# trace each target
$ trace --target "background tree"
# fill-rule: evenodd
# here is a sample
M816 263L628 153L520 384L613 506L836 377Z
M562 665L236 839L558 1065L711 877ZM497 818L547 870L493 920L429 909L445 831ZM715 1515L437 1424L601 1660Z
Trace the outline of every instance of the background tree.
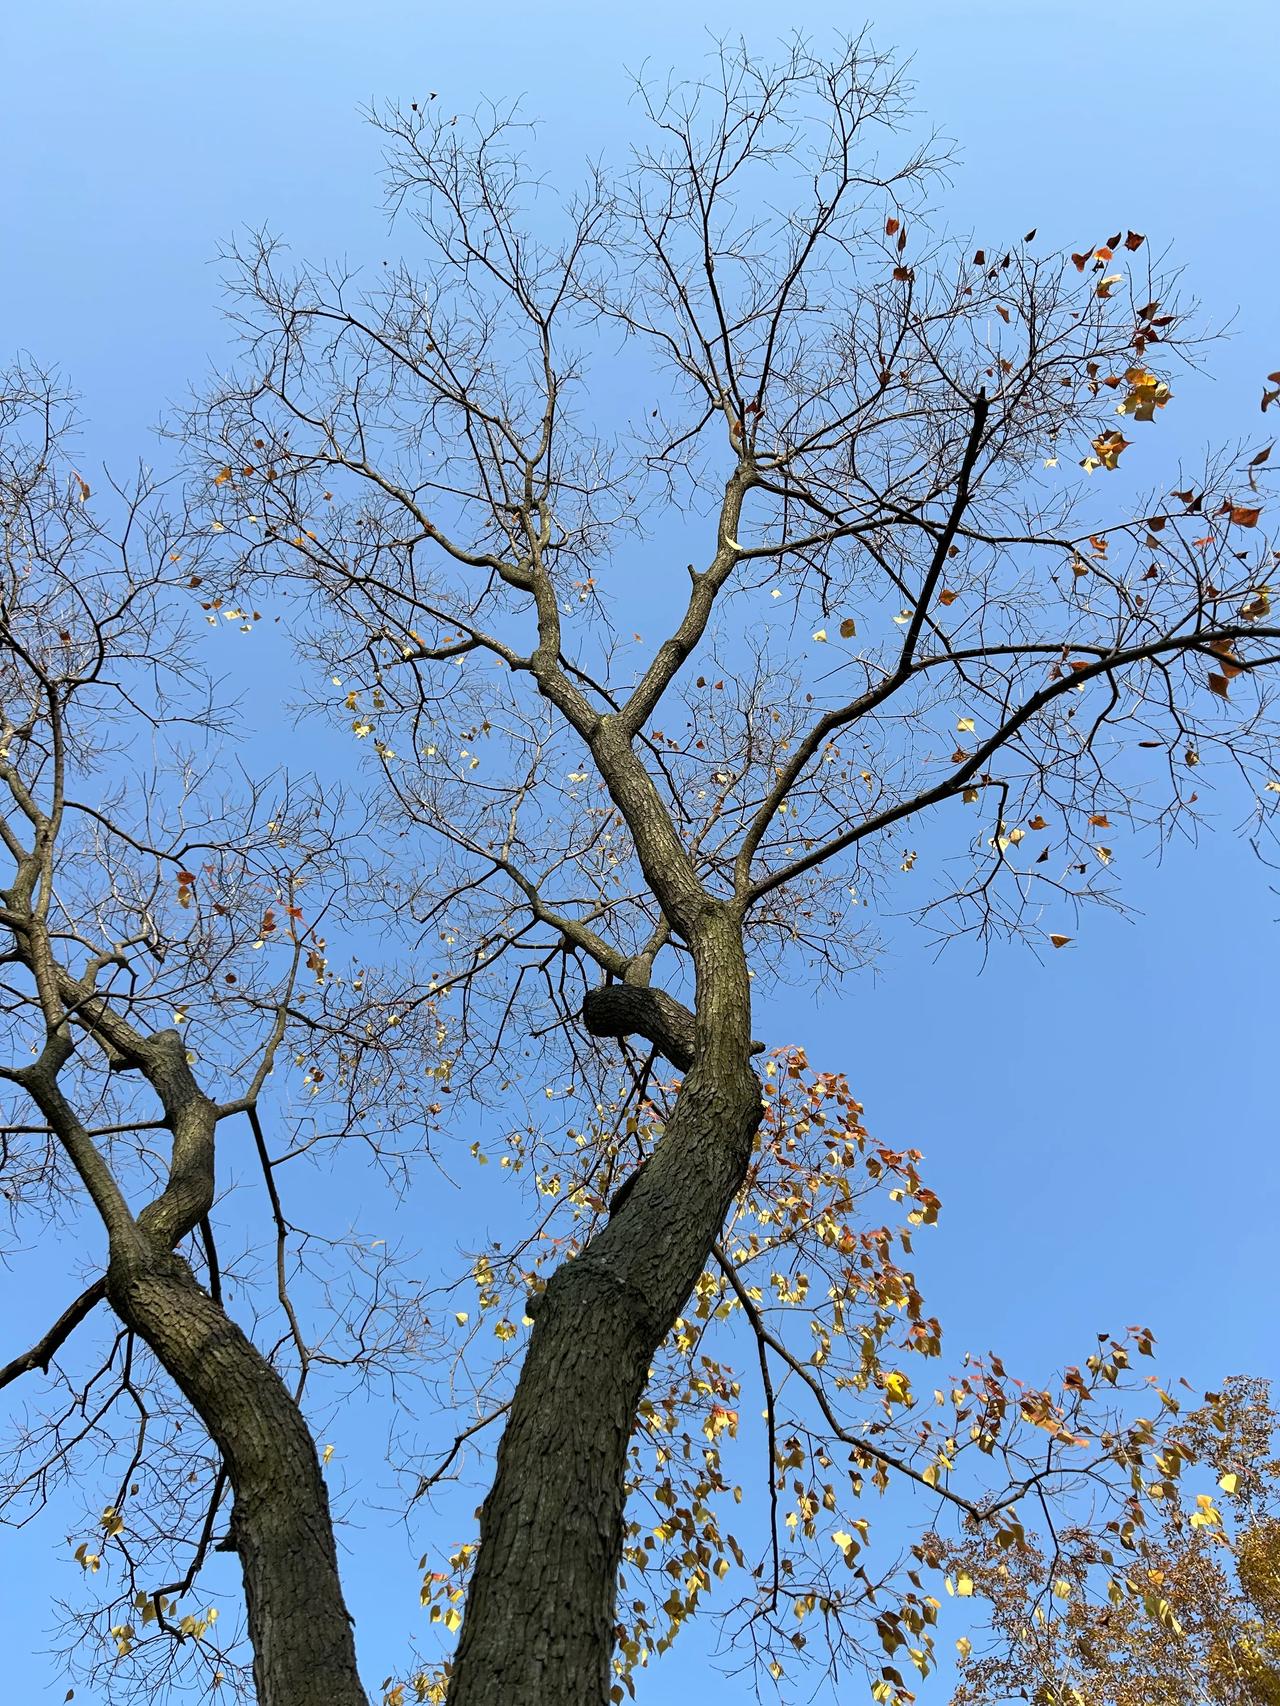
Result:
M544 1214L517 1248L476 1252L474 1278L495 1339L466 1345L476 1406L445 1466L484 1423L507 1416L478 1543L423 1586L448 1626L471 1577L449 1699L598 1698L622 1690L650 1647L650 1594L617 1611L617 1571L668 1576L665 1641L740 1549L709 1512L739 1384L681 1312L755 1336L773 1477L795 1497L739 1601L750 1649L777 1676L806 1616L819 1611L832 1664L861 1656L866 1638L928 1670L936 1601L910 1572L942 1557L932 1546L875 1581L860 1562L862 1481L901 1477L1018 1551L1030 1545L1019 1502L1103 1484L1160 1440L1094 1416L1129 1352L1111 1341L1057 1393L1012 1396L996 1366L936 1395L960 1421L928 1421L890 1349L937 1354L939 1337L885 1231L850 1219L866 1179L909 1198L917 1224L937 1212L911 1155L873 1151L841 1079L765 1097L752 1065L751 977L843 975L866 953L857 902L933 865L946 873L919 910L942 931L1039 935L1080 899L1108 896L1112 817L1160 832L1184 820L1216 770L1240 771L1259 802L1275 775L1265 671L1275 654L1254 458L1105 515L1089 483L1062 476L1079 459L1097 488L1119 464L1129 419L1155 426L1184 335L1178 310L1131 230L1067 258L953 248L924 234L933 151L908 147L895 168L875 156L906 118L894 68L858 43L827 61L798 46L773 69L727 50L704 85L645 95L654 146L561 209L523 170L505 114L468 126L427 111L385 112L393 196L428 244L426 278L390 267L372 290L334 271L292 273L265 240L238 255L246 359L187 424L207 562L197 559L215 621L264 586L307 593L310 653L383 772L378 829L398 843L390 915L432 950L429 970L385 1012L419 1025L435 1091L507 1097L517 1081L557 1085L549 1123L531 1110L503 1156ZM269 1038L299 1026L313 1080L362 1085L361 1118L388 1122L349 1039L349 1013L317 1025L286 989L254 1005ZM658 1500L657 1557L625 1510L628 1493ZM673 516L697 561L674 576L663 568ZM627 638L639 607L668 634L651 652ZM511 1356L526 1296L533 1332L517 1378ZM836 1441L849 1460L848 1485L820 1481ZM838 1519L836 1553L817 1551L819 1510ZM908 1696L892 1662L876 1681L880 1699ZM783 1052L767 1077L803 1080L803 1062ZM219 1424L159 1354L221 1444ZM780 1429L776 1385L796 1404ZM1030 1465L1024 1429L1049 1453Z

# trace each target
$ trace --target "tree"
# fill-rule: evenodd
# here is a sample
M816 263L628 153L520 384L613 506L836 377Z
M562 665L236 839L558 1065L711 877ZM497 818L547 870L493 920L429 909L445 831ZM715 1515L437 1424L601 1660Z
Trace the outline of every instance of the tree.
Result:
M913 1227L937 1217L915 1155L872 1146L848 1085L784 1048L754 1070L752 979L846 976L868 952L859 902L931 867L949 873L916 911L942 933L1044 935L1085 900L1111 900L1111 823L1170 834L1219 772L1244 784L1264 832L1279 785L1269 682L1277 658L1257 489L1266 451L1111 511L1105 495L1133 421L1153 430L1195 339L1140 233L1125 230L1074 255L961 248L927 233L939 151L909 143L900 75L859 40L826 59L798 42L772 67L725 47L700 85L640 91L652 145L565 201L524 169L515 116L443 117L432 104L382 112L392 204L427 253L366 283L342 270L293 269L265 237L232 253L242 357L186 418L187 503L175 522L144 483L126 506L149 517L145 559L84 579L100 543L83 484L52 473L44 426L11 455L6 513L17 547L4 629L10 699L13 1024L37 1027L35 1060L6 1074L40 1113L32 1181L56 1192L69 1159L109 1235L108 1269L20 1364L44 1366L104 1295L125 1335L107 1374L134 1400L133 1348L146 1346L214 1442L185 1593L197 1577L229 1482L260 1700L361 1699L317 1448L273 1355L239 1329L220 1296L212 1195L219 1126L248 1120L276 1227L278 1292L299 1384L317 1359L290 1301L278 1167L300 1149L363 1133L386 1162L406 1126L443 1140L445 1103L526 1100L501 1157L533 1205L525 1237L474 1254L471 1276L494 1336L432 1342L471 1371L473 1411L418 1488L425 1497L493 1421L505 1418L478 1535L422 1592L459 1647L416 1691L457 1705L617 1698L724 1572L742 1569L741 1635L776 1677L817 1609L832 1667L886 1649L876 1698L909 1700L897 1649L927 1673L938 1602L918 1575L949 1556L934 1538L873 1579L855 1506L864 1484L907 1483L1033 1570L1043 1560L1024 1513L1094 1495L1099 1561L1131 1545L1145 1505L1139 1465L1166 1447L1165 1426L1110 1414L1105 1398L1151 1335L1105 1341L1051 1393L1016 1389L995 1360L919 1403L897 1353L939 1354L940 1331L863 1197L886 1186ZM158 668L191 699L179 588L252 630L255 601L290 595L290 626L379 781L360 806L325 779L210 807L211 780L182 752L160 826L156 779L121 781L111 802L72 803L68 765L120 775L99 744L108 710L138 718L137 671ZM756 1567L715 1514L741 1384L707 1334L749 1335L766 1410L771 1535ZM289 1142L268 1144L259 1109L273 1068L293 1059L311 1099ZM439 1317L394 1294L395 1337L330 1360L364 1368L419 1349ZM331 971L320 923L399 944L382 973ZM156 1182L148 1208L129 1209L121 1168ZM154 1530L157 1550L190 1534L186 1508ZM637 608L667 635L655 648L629 637ZM160 1124L174 1135L161 1172L142 1133ZM161 715L216 725L211 698ZM137 1581L158 1625L175 1593ZM627 1504L650 1497L660 1509L648 1539Z

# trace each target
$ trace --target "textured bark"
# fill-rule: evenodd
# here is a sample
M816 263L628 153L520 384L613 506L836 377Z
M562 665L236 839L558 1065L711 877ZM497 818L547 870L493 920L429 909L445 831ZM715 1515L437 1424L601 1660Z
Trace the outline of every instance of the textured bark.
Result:
M693 1013L663 991L624 983L613 983L591 990L584 999L582 1010L583 1025L592 1036L618 1038L637 1034L650 1042L661 1055L680 1071L687 1071L693 1062L695 1047L695 1025Z
M180 1257L163 1252L143 1262L114 1260L108 1273L107 1298L122 1320L148 1344L202 1419L222 1455L234 1493L232 1540L242 1562L257 1702L267 1706L368 1706L357 1672L351 1621L342 1595L328 1497L314 1442L298 1407L271 1365L203 1288Z
M623 1526L627 1452L636 1412L654 1353L689 1295L745 1173L760 1115L760 1086L749 1065L749 988L736 921L720 915L694 944L698 999L694 1055L665 1133L624 1204L582 1253L555 1272L543 1297L498 1456L494 1484L482 1510L480 1544L450 1691L450 1706L600 1706L608 1697Z
M38 1060L14 1078L26 1088L61 1140L101 1214L110 1243L104 1295L117 1316L151 1349L202 1420L221 1455L234 1494L231 1539L243 1567L257 1706L369 1706L356 1669L352 1624L341 1592L330 1508L315 1444L300 1410L276 1371L172 1248L208 1213L213 1200L216 1106L199 1090L178 1033L169 1030L142 1037L100 1001L90 1010L90 1022L123 1065L144 1072L160 1099L173 1137L166 1188L134 1218L109 1168L59 1087L58 1072L72 1051L67 1025L54 1027ZM72 996L86 994L55 968Z

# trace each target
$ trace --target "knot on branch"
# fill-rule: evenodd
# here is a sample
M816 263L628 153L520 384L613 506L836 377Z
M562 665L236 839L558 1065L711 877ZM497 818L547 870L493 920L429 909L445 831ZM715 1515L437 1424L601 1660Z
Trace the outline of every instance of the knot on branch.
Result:
M681 1072L688 1071L694 1060L694 1016L684 1005L659 989L629 984L613 983L588 991L583 1001L582 1018L586 1029L592 1036L622 1038L634 1035L644 1038L668 1061Z
M688 1071L695 1058L695 1017L684 1005L661 990L629 983L612 983L588 991L583 1001L582 1017L585 1028L592 1036L622 1039L632 1035L644 1038L672 1065L682 1072ZM766 1044L756 1041L751 1044L751 1054L763 1052Z

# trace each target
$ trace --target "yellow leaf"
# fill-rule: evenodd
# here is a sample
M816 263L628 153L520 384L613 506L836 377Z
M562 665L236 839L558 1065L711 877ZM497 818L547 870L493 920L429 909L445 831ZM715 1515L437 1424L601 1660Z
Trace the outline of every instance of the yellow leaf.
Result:
M960 717L957 721L957 732L970 733L975 731L975 720L971 717Z
M228 466L224 466L215 477L213 483L217 486L221 486L229 482L232 478L232 469Z
M972 1643L968 1638L962 1636L956 1640L956 1647L959 1657L962 1662L968 1659L972 1651Z
M969 1597L973 1595L974 1589L973 1579L966 1573L962 1573L957 1577L956 1588L956 1594L960 1597Z
M1155 409L1164 407L1170 399L1171 395L1168 385L1146 370L1136 367L1127 370L1124 377L1130 388L1124 399L1117 407L1117 413L1131 415L1136 420L1142 422L1153 422Z
M974 803L978 801L979 797L979 790L973 786L964 789L962 799L964 803Z
M324 1446L322 1453L322 1462L326 1464L330 1462L334 1454L335 1449L332 1443L329 1443Z
M813 639L818 642L825 642L827 639L827 634L825 628L821 628L813 632Z
M890 1371L884 1377L886 1390L890 1398L896 1402L907 1406L911 1401L911 1394L908 1379L899 1371Z
M1100 463L1105 469L1114 471L1118 466L1119 457L1129 443L1118 430L1113 429L1092 440L1091 445Z
M1238 1475L1234 1472L1226 1472L1219 1480L1218 1485L1221 1490L1230 1495L1235 1493L1238 1483Z

